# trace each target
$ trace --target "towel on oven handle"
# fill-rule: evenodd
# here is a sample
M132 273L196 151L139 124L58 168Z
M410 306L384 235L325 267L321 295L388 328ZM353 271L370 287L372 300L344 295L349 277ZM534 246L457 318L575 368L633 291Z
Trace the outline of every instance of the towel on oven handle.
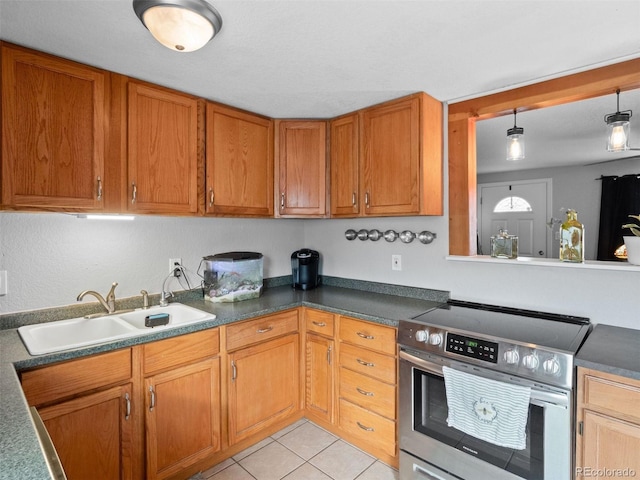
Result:
M447 422L449 426L480 439L504 447L519 450L526 449L526 429L531 391L529 387L509 384L473 375L443 366L443 374L445 383L448 411Z

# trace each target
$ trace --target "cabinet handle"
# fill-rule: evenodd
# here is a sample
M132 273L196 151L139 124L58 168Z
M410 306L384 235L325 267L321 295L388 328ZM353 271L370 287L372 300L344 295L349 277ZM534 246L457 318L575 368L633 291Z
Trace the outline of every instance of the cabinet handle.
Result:
M234 361L231 362L232 374L232 381L236 381L235 380L237 377L237 369Z
M369 192L365 192L365 204L366 208L369 208Z
M353 192L352 195L352 205L355 206L356 204L357 197L355 192Z
M369 432L373 432L376 430L372 427L369 427L365 426L358 421L357 420L357 425L362 429Z
M281 193L280 205L280 209L283 210L285 206L285 192Z
M125 420L129 420L131 412L131 402L130 398L129 393L125 393Z
M137 188L135 182L132 182L132 196L131 203L133 204L136 202L137 198Z
M326 323L324 322L320 322L312 321L313 324L319 327L325 327L326 325Z
M358 336L362 338L367 340L371 340L375 339L375 337L371 335L365 334L360 332L356 332Z
M375 367L375 365L374 363L366 362L358 358L357 357L357 362L362 365L368 367Z
M362 395L371 397L375 395L374 394L373 392L369 392L362 389L358 387L356 387L356 390Z
M156 402L156 398L153 386L149 386L150 398L150 404L149 411L152 412L153 412Z
M328 365L331 365L331 361L332 345L329 345L329 346L327 350L327 361Z
M270 326L262 329L258 329L257 332L258 333L260 334L268 332L272 330L273 330L273 326Z
M210 188L209 193L209 206L213 206L214 202L214 192L212 188Z
M102 181L100 176L98 176L97 179L97 199L100 200L102 199L103 194L103 190Z

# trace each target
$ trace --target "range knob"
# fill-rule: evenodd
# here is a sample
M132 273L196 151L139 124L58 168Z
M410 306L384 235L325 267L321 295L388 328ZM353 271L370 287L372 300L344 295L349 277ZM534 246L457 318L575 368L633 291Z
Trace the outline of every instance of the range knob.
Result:
M546 374L556 376L560 374L561 369L560 364L557 359L554 357L543 362L543 369Z
M436 346L441 344L442 342L442 334L440 333L433 333L429 338L429 343L432 345Z
M425 343L427 342L429 338L429 334L427 330L419 330L415 332L415 337L416 341Z
M525 355L523 358L522 363L524 367L531 370L535 370L537 369L539 364L539 360L535 353L530 353L532 354Z
M506 363L510 365L513 365L518 364L519 360L519 355L516 349L509 349L504 353L503 357Z

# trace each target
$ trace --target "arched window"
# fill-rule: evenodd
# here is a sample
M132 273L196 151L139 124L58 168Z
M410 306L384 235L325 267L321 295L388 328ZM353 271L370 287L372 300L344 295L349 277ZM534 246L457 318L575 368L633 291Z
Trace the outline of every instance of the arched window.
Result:
M493 213L517 212L531 212L532 208L529 202L522 197L514 196L510 196L504 198L498 202L494 208Z

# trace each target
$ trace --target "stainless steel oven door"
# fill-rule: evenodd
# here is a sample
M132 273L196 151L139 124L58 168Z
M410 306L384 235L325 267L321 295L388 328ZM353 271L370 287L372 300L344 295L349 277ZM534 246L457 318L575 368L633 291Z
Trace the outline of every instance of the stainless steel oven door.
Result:
M440 472L432 477L448 479L443 473L465 480L512 480L516 479L537 480L571 480L572 450L571 424L572 420L571 392L545 386L520 378L422 352L400 349L399 436L400 450L420 459ZM527 449L519 451L497 446L477 439L446 425L447 408L442 366L448 366L465 372L499 381L531 386L531 396L527 429ZM402 455L400 461L400 480L429 479L423 472L427 468L402 465L409 457Z

